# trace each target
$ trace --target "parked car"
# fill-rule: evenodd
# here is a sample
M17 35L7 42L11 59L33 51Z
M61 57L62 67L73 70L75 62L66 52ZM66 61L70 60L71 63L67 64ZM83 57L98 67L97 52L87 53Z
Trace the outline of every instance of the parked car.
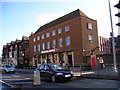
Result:
M11 72L15 73L15 69L12 65L6 64L2 64L4 65L0 65L0 71L3 73L7 73Z
M67 80L71 80L73 76L72 71L61 68L59 65L55 64L43 64L39 66L34 70L39 70L40 72L40 76L42 80L51 80L52 82L63 81Z

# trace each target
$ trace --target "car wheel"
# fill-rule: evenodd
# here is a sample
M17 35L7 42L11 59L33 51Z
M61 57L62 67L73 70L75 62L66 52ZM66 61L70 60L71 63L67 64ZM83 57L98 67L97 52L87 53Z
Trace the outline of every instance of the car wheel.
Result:
M56 82L56 78L53 74L51 78L52 82Z

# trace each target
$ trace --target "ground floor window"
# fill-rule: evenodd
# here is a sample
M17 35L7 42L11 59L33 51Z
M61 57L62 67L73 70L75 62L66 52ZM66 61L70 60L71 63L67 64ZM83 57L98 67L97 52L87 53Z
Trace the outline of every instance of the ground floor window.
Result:
M47 61L47 63L55 63L59 65L61 65L61 61L62 61L62 65L65 66L66 65L73 66L74 64L73 65L74 57L73 59L74 55L73 57L74 54L71 54L74 52L64 52L60 53L52 53L40 55L38 55L37 60L38 60L38 64L42 64L46 62L44 61Z

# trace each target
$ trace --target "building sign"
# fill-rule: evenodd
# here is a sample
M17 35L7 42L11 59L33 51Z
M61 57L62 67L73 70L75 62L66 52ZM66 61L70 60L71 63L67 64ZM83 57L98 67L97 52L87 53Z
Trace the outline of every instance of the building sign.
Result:
M52 50L41 51L41 54L49 53L57 51L59 49L50 49Z
M97 66L96 59L96 55L91 55L91 64L92 68L98 67Z

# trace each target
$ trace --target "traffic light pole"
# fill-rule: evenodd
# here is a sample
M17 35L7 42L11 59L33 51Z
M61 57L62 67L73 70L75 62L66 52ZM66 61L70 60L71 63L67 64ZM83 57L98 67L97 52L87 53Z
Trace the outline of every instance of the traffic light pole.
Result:
M114 69L117 70L116 58L116 54L115 43L114 37L113 28L112 16L110 4L110 0L108 0L109 4L109 8L110 18L111 25L112 35L112 43L113 53L114 65Z

